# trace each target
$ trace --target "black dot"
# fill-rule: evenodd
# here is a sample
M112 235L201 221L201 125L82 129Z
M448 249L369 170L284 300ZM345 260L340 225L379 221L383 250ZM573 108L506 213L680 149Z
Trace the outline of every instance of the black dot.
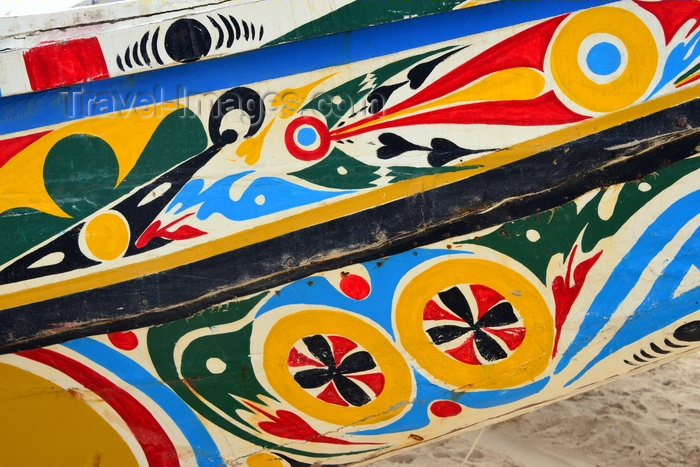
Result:
M180 19L175 22L168 28L164 42L166 52L173 60L183 63L195 61L208 54L212 42L210 33L203 24L196 20L192 19Z
M695 342L700 341L700 321L692 321L677 328L673 334L674 337L679 340L685 342Z

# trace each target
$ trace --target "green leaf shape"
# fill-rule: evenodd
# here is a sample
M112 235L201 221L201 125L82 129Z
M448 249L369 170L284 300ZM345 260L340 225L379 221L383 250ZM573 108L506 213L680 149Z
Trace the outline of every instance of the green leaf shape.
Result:
M290 174L297 177L320 186L337 189L360 189L369 188L374 186L372 182L380 178L375 172L380 167L368 165L349 156L338 148L334 148L330 154L319 162L311 166ZM339 172L347 171L344 175Z
M249 298L209 308L189 318L150 328L147 337L147 343L151 360L160 378L170 386L186 403L200 414L222 428L246 440L259 444L260 440L244 431L221 416L204 403L191 391L190 387L235 419L248 426L235 412L239 409L251 410L237 401L229 394L234 394L253 401L259 401L259 395L270 396L255 378L250 357L250 339L252 328L252 322L235 332L200 338L191 343L185 350L182 361L182 375L187 381L186 385L180 378L175 357L175 347L182 337L191 331L229 324L241 320L270 293L265 292ZM206 369L206 360L214 357L219 358L226 363L226 371L215 376Z
M157 128L144 149L136 164L120 185L120 192L128 193L136 187L148 182L182 162L200 153L206 149L208 142L207 134L199 118L189 109L181 108L166 116Z
M202 337L192 342L183 352L181 373L195 392L232 417L247 425L249 424L238 417L236 411L242 409L250 411L248 407L237 401L232 395L239 396L252 401L260 401L260 396L266 396L271 397L260 384L256 378L250 357L250 346L252 327L252 323L238 331L224 334ZM211 358L216 358L222 361L226 366L224 371L219 374L213 374L206 368L206 362Z

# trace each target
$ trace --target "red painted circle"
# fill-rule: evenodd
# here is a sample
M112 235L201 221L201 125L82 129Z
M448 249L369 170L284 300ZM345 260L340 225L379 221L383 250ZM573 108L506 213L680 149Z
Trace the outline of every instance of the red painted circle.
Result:
M363 277L353 274L348 274L340 280L340 290L347 296L356 300L361 300L367 297L370 292L370 285Z
M125 332L116 332L108 334L108 337L111 343L117 348L122 350L129 351L135 349L138 345L138 339L135 333L129 331Z
M285 132L285 145L292 156L303 161L313 161L323 158L327 153L330 146L330 135L326 124L314 117L306 116L302 116L292 121L287 128ZM312 150L307 150L299 146L295 139L295 133L297 129L303 125L307 125L313 128L317 133L320 140L318 147Z
M442 418L446 418L455 416L460 414L463 410L461 405L452 401L443 400L441 401L436 401L430 405L430 410L432 414L438 417Z

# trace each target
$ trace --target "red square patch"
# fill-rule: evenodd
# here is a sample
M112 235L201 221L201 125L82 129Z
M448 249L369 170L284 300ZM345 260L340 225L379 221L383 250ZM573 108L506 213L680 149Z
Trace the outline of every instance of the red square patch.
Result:
M42 45L35 47L24 53L24 59L30 83L33 90L41 90L110 77L107 67L99 42L96 37L84 39L79 39L66 42Z

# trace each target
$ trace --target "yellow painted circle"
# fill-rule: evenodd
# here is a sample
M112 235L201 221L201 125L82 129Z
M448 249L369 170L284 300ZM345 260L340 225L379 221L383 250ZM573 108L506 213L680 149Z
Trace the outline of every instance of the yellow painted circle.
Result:
M250 456L246 459L246 463L248 467L284 467L283 462L276 456L270 453L260 452Z
M106 213L100 215L89 221L85 227L84 234L87 247L92 255L98 259L104 261L109 261L119 258L127 249L129 242L129 232L128 227L124 219L119 215L115 213Z
M401 344L414 359L416 363L436 379L462 390L477 389L502 389L516 386L531 381L548 366L553 346L554 332L553 318L546 303L534 285L521 275L509 268L494 262L478 259L460 259L446 260L433 266L411 279L400 294L395 311L395 324ZM423 315L425 304L438 293L457 284L478 284L486 286L498 292L517 309L522 319L522 325L526 330L523 342L506 358L487 365L472 365L463 363L442 352L430 339L423 328Z
M580 106L595 112L607 112L617 110L630 105L644 95L652 81L656 72L658 60L657 44L647 26L635 14L623 9L612 7L600 7L578 13L565 23L555 38L551 50L551 73L558 87L567 97ZM608 83L603 84L597 83L586 75L579 62L579 49L586 38L597 33L609 34L620 40L627 51L627 65L618 77Z
M265 341L263 351L263 369L272 388L288 403L305 414L317 419L340 425L362 425L378 423L396 417L408 404L412 391L412 379L410 370L404 358L391 341L372 325L346 312L327 310L305 310L284 317L276 321L270 330ZM385 385L382 391L375 399L363 406L351 406L345 407L325 402L312 396L294 380L287 363L290 350L302 338L316 334L340 336L352 340L368 351L385 377Z

